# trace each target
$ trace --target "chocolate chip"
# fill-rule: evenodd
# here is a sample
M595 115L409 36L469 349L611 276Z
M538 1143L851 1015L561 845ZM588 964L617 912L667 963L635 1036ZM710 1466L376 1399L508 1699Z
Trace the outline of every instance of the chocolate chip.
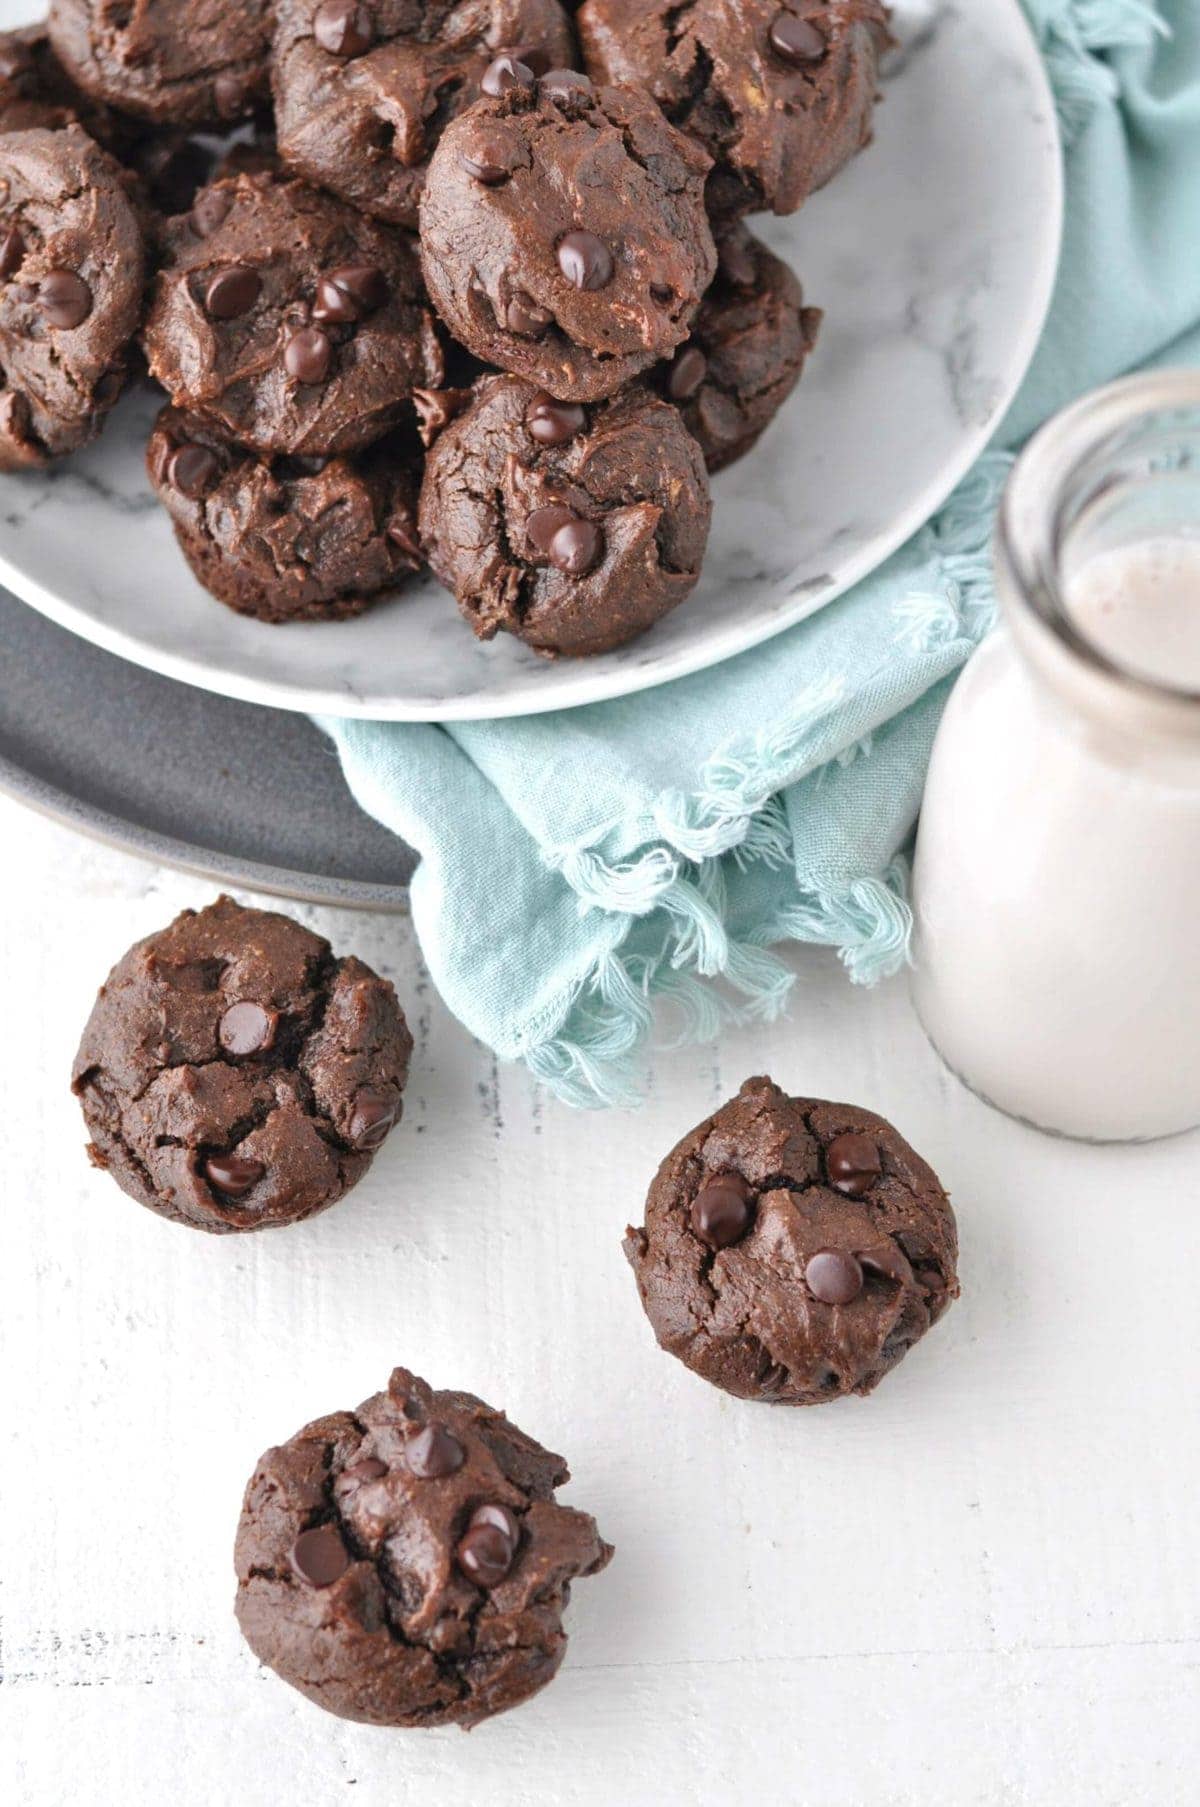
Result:
M525 422L532 437L541 445L559 446L567 443L584 430L586 419L583 408L575 403L557 401L543 391L534 396L526 411Z
M457 1564L467 1578L481 1588L489 1589L499 1584L511 1570L519 1535L515 1520L505 1507L484 1505L473 1514L464 1535L458 1543L455 1553Z
M566 234L560 241L557 248L557 260L564 275L578 290L593 291L605 287L613 278L614 264L611 252L605 243L594 234L585 230L576 230Z
M754 1219L753 1190L738 1174L726 1173L709 1180L696 1196L690 1211L691 1226L695 1234L711 1248L720 1249L731 1246L745 1235Z
M574 519L561 525L551 540L548 554L551 564L566 575L579 578L591 571L600 560L604 547L604 539L600 529L593 523L584 519Z
M261 278L257 270L247 265L233 265L217 273L208 284L204 301L206 311L213 319L228 320L241 316L252 308L261 291Z
M378 1458L369 1456L343 1469L343 1477L361 1484L381 1478L388 1472L387 1464Z
M539 337L551 323L553 316L549 311L536 304L525 291L517 291L508 302L502 324L510 331L525 337Z
M890 1281L902 1283L911 1277L911 1269L904 1255L894 1243L889 1242L872 1248L857 1251L857 1259L864 1270L875 1273Z
M757 281L757 265L752 251L745 237L740 233L729 233L719 241L718 250L720 271L724 278L735 287L752 288Z
M507 165L489 161L470 155L464 151L460 153L460 163L472 179L484 186L497 186L508 180L511 172Z
M527 518L525 525L528 537L537 551L547 557L555 536L561 529L580 518L570 508L560 504L548 504L533 510Z
M836 1306L848 1304L862 1292L864 1281L862 1269L855 1256L843 1250L822 1250L809 1258L805 1267L805 1281L814 1298L823 1303Z
M278 1014L251 1000L239 1000L224 1011L219 1023L218 1038L224 1051L233 1058L249 1057L269 1049L274 1041L278 1018ZM196 451L204 448L187 448Z
M41 281L37 292L38 306L48 324L53 327L68 330L79 326L92 311L93 299L91 288L76 272L64 269L52 269Z
M202 192L196 199L192 207L189 220L192 229L201 239L210 236L226 219L232 207L232 194L225 190L216 188Z
M796 18L787 12L779 12L769 30L769 45L780 59L796 67L817 62L824 57L827 47L824 35L810 22Z
M350 1566L350 1556L335 1526L326 1524L302 1532L293 1543L289 1555L293 1570L302 1581L315 1588L328 1587L340 1578Z
M511 53L498 55L486 68L480 82L481 89L486 95L496 98L515 90L533 91L537 80L532 69Z
M0 242L0 279L6 279L14 273L23 260L25 249L23 238L16 227L11 227Z
M387 279L378 267L369 265L348 265L333 269L319 278L313 314L313 319L338 323L355 323L381 308L388 298L389 290Z
M228 120L236 118L248 110L252 86L252 79L223 72L215 78L213 90L218 117Z
M199 445L186 443L172 451L166 465L166 478L173 488L190 499L197 499L210 484L218 469L218 458L210 449Z
M466 1452L460 1442L440 1423L433 1421L428 1424L405 1444L405 1459L410 1470L418 1479L443 1479L461 1467L466 1458Z
M410 521L401 517L395 517L387 523L385 530L386 537L411 563L413 570L418 569L423 562L423 554L419 538Z
M124 383L124 370L111 368L102 373L95 386L94 393L94 400L99 407L107 407L112 405L120 394Z
M831 1184L840 1192L848 1196L860 1197L866 1194L882 1173L882 1165L878 1146L872 1138L861 1133L847 1132L837 1137L826 1149L826 1169Z
M374 22L369 9L353 0L322 0L313 17L313 35L319 45L330 54L345 59L357 57L365 53L374 41Z
M708 372L708 362L703 352L696 346L688 345L678 354L671 365L667 387L670 398L677 403L685 403L694 398L703 385Z
M261 1179L266 1171L265 1164L255 1159L234 1154L210 1157L204 1164L205 1177L216 1190L229 1197L240 1198L249 1192Z
M551 71L551 55L546 49L530 43L505 43L494 26L485 33L485 41L494 51L496 56L506 56L524 65L540 78Z
M303 385L316 385L322 383L328 375L332 359L333 349L330 339L319 327L308 327L298 331L287 342L284 353L284 364L288 375Z
M590 101L594 93L593 83L586 75L569 69L554 69L542 76L539 85L539 94L561 105Z
M394 1092L363 1086L355 1096L350 1126L350 1139L355 1147L372 1151L380 1147L397 1119L399 1108L399 1098Z

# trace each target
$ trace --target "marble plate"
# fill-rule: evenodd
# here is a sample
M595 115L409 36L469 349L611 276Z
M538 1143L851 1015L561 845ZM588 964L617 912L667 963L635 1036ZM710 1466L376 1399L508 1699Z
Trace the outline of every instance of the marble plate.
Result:
M631 692L712 664L767 638L828 602L898 546L943 499L988 439L1029 365L1051 295L1061 224L1060 162L1052 99L1018 0L911 0L900 12L909 29L888 75L875 145L794 218L760 222L764 237L792 263L827 316L821 342L800 388L755 453L716 480L713 537L699 590L676 613L630 647L591 661L542 662L507 636L485 646L475 642L447 594L426 581L351 622L273 628L238 617L209 598L189 575L143 473L143 446L156 403L145 391L126 398L99 444L48 472L0 479L0 577L27 602L100 646L175 679L279 708L388 719L465 719L544 711Z

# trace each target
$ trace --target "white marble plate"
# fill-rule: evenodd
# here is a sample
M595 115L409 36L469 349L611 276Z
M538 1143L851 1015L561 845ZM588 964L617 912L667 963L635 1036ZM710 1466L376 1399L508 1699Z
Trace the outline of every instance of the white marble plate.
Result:
M63 626L158 672L235 697L292 709L391 719L465 719L544 711L631 692L715 663L773 635L831 600L899 545L943 499L989 438L1030 361L1050 298L1061 227L1060 162L1052 98L1017 0L909 0L907 39L890 72L875 145L792 220L758 222L765 237L792 262L827 321L802 385L755 453L716 480L713 536L699 590L677 612L632 646L591 661L542 662L510 638L477 644L446 593L427 581L350 622L272 628L237 616L208 597L191 577L143 475L143 447L155 404L145 391L125 399L98 445L45 473L0 478L0 579Z

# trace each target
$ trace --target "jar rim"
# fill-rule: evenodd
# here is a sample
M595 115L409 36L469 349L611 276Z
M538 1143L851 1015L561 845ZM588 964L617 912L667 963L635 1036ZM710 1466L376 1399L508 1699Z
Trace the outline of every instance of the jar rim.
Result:
M1176 685L1128 668L1092 639L1067 609L1061 578L1062 500L1071 478L1110 441L1115 444L1133 425L1162 415L1194 413L1200 431L1200 368L1173 368L1128 376L1086 395L1057 414L1037 432L1017 458L1003 493L997 520L995 554L1003 607L1040 625L1060 647L1098 679L1120 690L1127 699L1166 705L1174 713L1200 717L1200 689Z

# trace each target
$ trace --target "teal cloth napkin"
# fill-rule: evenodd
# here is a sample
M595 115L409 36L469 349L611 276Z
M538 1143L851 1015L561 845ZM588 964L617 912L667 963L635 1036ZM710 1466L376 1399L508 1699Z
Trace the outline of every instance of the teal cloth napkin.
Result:
M636 1098L640 1053L652 1025L669 1037L712 1037L726 1014L771 1016L783 1008L794 975L770 949L789 940L836 946L853 980L869 983L904 964L911 925L902 852L916 820L931 744L950 685L993 617L988 548L996 504L1014 449L1048 415L1088 388L1148 361L1200 362L1200 5L1190 0L1024 0L1056 90L1066 149L1068 207L1063 261L1052 313L1036 361L994 444L939 514L865 583L803 624L724 665L646 694L538 717L440 727L323 719L357 801L419 851L411 911L431 975L453 1013L502 1058L520 1058L565 1101L588 1105Z

